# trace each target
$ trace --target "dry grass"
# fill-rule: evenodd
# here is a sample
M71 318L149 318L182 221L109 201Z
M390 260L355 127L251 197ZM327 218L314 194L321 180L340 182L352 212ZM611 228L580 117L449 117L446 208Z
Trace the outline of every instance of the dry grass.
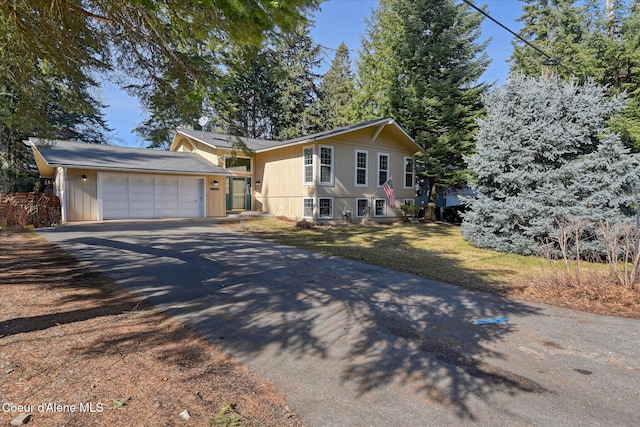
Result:
M607 267L601 264L581 263L581 280L571 280L575 272L566 270L562 262L554 262L538 257L527 257L481 249L472 246L463 239L457 226L439 223L429 223L421 225L396 224L392 225L359 225L317 226L310 229L299 229L294 224L276 219L262 219L245 223L240 229L260 237L309 250L361 261L469 288L591 312L636 318L640 318L640 289L620 286L609 279Z
M30 426L138 426L209 425L225 407L233 404L234 411L225 418L238 421L235 425L301 425L300 419L288 409L285 398L277 389L176 321L142 304L133 296L100 273L81 266L67 254L32 233L0 233L0 390L0 404L32 405ZM37 410L40 403L66 405L60 412L44 412ZM0 411L0 425L6 425L19 413ZM90 405L95 412L79 412L81 404ZM186 410L191 418L186 422L178 415ZM70 412L74 404L77 412Z

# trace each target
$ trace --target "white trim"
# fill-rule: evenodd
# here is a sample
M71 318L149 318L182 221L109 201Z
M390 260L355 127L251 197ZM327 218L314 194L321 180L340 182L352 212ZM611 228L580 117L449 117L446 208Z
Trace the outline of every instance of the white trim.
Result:
M360 218L362 218L366 216L367 215L359 215L359 212L358 207L359 209L358 202L361 201L365 201L367 207L370 207L370 199L368 198L356 198L356 208L355 217Z
M403 188L408 189L416 188L415 187L416 178L415 167L415 162L414 158L409 156L405 156L404 158L403 167ZM412 173L411 171L412 179L412 185L407 187L406 183L407 173L408 175L407 168L407 161L410 161L412 166Z
M335 181L335 151L334 146L328 145L319 145L317 154L318 160L318 176L317 180L319 185L326 186L333 186ZM326 165L322 164L322 148L330 149L331 153L330 174L330 181L326 182L322 182L322 167Z
M316 154L314 145L309 145L302 147L302 182L303 186L307 186L314 185L315 179L315 164L316 160L315 158ZM305 150L311 149L311 164L306 166L305 162ZM309 165L311 168L311 181L306 181L306 169Z
M382 188L382 184L391 177L391 173L390 169L391 165L391 158L389 154L384 152L378 152L377 155L377 167L376 184L377 188ZM387 170L382 170L380 167L380 160L382 156L386 156L387 158ZM384 182L380 183L380 173L383 171L386 171L387 175L386 179Z
M69 194L68 189L67 168L60 168L62 177L62 187L60 197L61 202L62 200L61 207L61 222L66 223L68 219L68 203L69 203L67 195Z
M388 204L385 198L375 198L373 201L372 212L374 217L386 217L387 215L388 208ZM383 205L383 213L378 215L377 210L377 203L378 201L382 201Z
M334 206L333 197L318 197L317 207L318 213L317 215L318 219L333 219L334 217ZM328 216L322 216L321 213L321 207L320 205L322 200L329 200L330 202L330 215Z
M354 176L354 187L368 187L369 161L368 150L356 149L355 152L355 158L354 167L355 171ZM362 154L361 153L366 155L364 171L365 169L365 180L364 184L358 183L358 154Z
M315 200L313 197L303 197L302 208L302 217L305 218L314 218L315 216L315 209L316 205ZM312 202L311 211L312 211L310 216L306 215L305 214L305 201L307 200L311 200Z

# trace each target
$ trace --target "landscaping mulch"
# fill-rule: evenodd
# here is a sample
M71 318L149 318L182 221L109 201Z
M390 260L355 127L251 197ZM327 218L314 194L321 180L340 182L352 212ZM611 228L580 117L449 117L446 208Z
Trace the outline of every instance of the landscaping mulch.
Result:
M287 426L302 425L301 419L289 409L285 398L274 386L176 321L147 306L103 274L81 265L71 256L33 233L23 232L12 233L0 232L0 425L7 425L22 414L26 414L29 426L178 426L182 425Z

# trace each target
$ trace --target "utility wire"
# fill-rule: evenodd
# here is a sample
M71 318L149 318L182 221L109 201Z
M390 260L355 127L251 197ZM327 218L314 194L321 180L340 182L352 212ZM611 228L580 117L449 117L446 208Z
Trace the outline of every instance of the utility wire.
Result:
M478 7L469 0L461 0L465 3L502 28L542 55L547 58L543 63L543 65L554 66L560 66L573 75L573 72L566 67L561 65L560 58L553 57L548 54L524 38L520 35L509 28L491 16L482 9Z

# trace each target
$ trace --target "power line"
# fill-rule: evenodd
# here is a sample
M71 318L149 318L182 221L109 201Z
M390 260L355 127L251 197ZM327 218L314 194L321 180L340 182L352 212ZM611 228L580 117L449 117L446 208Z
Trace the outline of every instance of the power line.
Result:
M543 65L560 66L560 58L553 57L548 54L512 30L511 29L494 18L482 9L478 7L469 0L461 0L465 3L499 26L505 30L542 55L547 58L543 63ZM567 71L572 72L569 70L563 66Z

